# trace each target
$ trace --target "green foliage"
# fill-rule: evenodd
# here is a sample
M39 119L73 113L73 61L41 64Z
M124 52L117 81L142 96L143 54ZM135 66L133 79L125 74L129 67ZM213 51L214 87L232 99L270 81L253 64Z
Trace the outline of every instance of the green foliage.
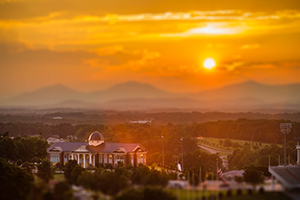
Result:
M69 160L65 167L64 175L66 179L66 181L70 184L74 184L78 185L79 183L79 177L87 172L87 170L83 168L78 165L76 160Z
M54 200L69 200L73 199L73 195L71 190L71 186L66 182L58 182L56 185L55 183L53 195L54 196Z
M232 141L228 139L225 139L224 144L227 148L227 149L232 146Z
M3 158L15 161L18 161L18 165L22 162L33 162L39 159L47 158L46 157L47 153L46 150L48 147L48 143L45 141L39 138L35 137L19 137L12 139L8 137L8 133L5 134L1 134L0 137L0 156Z
M20 166L29 173L33 173L32 172L35 168L35 164L29 162L25 162Z
M192 169L199 166L200 168L199 163L205 165L205 170L208 171L215 171L216 165L216 161L218 158L220 167L222 164L222 160L218 154L211 154L203 151L197 150L195 152L189 153L184 154L184 168L187 169ZM198 162L198 166L196 166L197 164Z
M1 157L6 159L15 160L18 158L18 148L13 139L9 138L8 135L7 133L5 137L1 137L0 135L0 153Z
M244 169L246 171L243 173L244 181L251 184L255 187L255 185L257 185L259 183L263 182L263 175L262 171L261 171L256 167L252 165L250 166L249 166Z
M152 169L147 175L143 177L141 181L143 185L148 186L158 186L165 187L168 183L168 179L165 175L160 172L156 170Z
M64 175L66 179L69 184L72 184L72 172L76 165L77 167L78 165L76 160L69 160L65 166L65 168Z
M204 166L200 166L200 164L199 163L195 163L194 167L190 169L185 172L186 177L187 177L190 184L195 186L199 185L201 179L202 182L205 181L206 172L204 168ZM200 173L200 167L201 169L201 176ZM200 174L201 178L199 176Z
M78 165L75 165L71 172L71 176L69 181L68 179L69 182L73 184L78 185L78 178L87 171L87 170L82 167Z
M133 185L134 184L138 185L142 184L142 178L146 176L150 173L150 169L147 166L141 165L140 166L133 169L133 172L130 178L130 179Z
M123 190L129 186L128 183L128 179L124 174L124 173L119 170L119 171L115 172L103 170L98 170L93 174L89 172L86 172L81 175L78 180L78 183L88 189L90 189L96 191L100 191L104 193L105 194L111 195L115 195L122 190Z
M17 166L9 163L4 159L0 157L0 199L5 200L14 200L23 199L26 197L30 190L30 188L33 183L33 178L32 174L31 174Z
M231 169L240 169L249 165L255 165L259 166L268 167L269 165L269 155L270 157L270 164L271 166L278 165L278 155L280 155L282 159L283 157L283 147L280 148L278 145L272 144L273 145L263 147L256 150L255 149L251 149L249 145L244 146L243 148L234 150L232 154L228 156L228 161L230 170ZM295 147L295 141L289 141L287 144L287 155L291 155L290 156L291 163L295 163L296 154Z
M54 172L52 166L51 167L51 163L48 159L44 159L37 165L38 173L37 171L37 176L44 180L47 184L53 177Z

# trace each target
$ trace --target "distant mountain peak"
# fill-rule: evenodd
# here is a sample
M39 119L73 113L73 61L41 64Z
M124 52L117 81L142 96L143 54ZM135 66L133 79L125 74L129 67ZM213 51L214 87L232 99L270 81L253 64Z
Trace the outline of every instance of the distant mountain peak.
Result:
M113 86L107 89L106 91L111 90L131 90L135 91L142 90L140 91L147 90L154 90L158 91L163 92L163 91L150 84L134 81L127 81L129 82L120 83Z

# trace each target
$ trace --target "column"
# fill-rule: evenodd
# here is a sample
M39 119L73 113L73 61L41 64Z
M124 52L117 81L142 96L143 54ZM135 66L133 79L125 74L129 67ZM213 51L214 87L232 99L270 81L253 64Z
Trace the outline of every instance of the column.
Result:
M72 152L71 157L71 159L74 160L74 156Z
M299 141L297 141L296 149L297 151L297 165L300 165L300 148Z
M79 166L80 164L80 154L77 154L77 162Z
M83 159L84 157L83 162L84 160L83 167L84 168L86 168L86 154L83 154Z
M92 154L89 154L89 164L92 164Z
M93 160L92 158L93 162L93 166L95 166L95 160L96 158L94 153L93 156Z
M274 191L274 178L272 174L271 179L271 191Z

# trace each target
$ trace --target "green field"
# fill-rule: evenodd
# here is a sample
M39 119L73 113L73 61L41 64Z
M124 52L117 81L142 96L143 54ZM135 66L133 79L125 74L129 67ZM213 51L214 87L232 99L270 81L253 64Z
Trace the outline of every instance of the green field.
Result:
M54 176L53 180L61 181L65 181L65 177L64 174L54 174Z
M195 199L200 199L209 200L211 196L215 196L221 192L223 197L218 199L227 200L292 200L282 192L267 192L263 194L260 194L256 193L252 194L251 195L247 194L247 191L243 191L242 195L238 195L237 196L236 191L232 191L232 196L228 197L227 196L227 191L219 191L218 193L215 191L200 191L173 189L167 189L179 200Z
M201 141L206 141L210 143L213 143L218 146L215 146L209 145L210 149L211 147L214 148L218 148L218 149L220 148L225 150L228 148L219 146L219 141L222 140L224 141L226 139L220 138L212 138L206 137ZM229 139L233 142L235 142L242 146L244 146L246 142L249 143L252 141L240 140ZM267 145L271 145L271 143L265 143L257 142L253 141L254 146L255 145L257 144L259 148L261 148ZM234 148L230 147L229 146L228 150L234 150ZM282 145L280 144L276 144L280 147L282 147ZM203 144L202 142L201 144ZM206 143L205 145L207 145Z

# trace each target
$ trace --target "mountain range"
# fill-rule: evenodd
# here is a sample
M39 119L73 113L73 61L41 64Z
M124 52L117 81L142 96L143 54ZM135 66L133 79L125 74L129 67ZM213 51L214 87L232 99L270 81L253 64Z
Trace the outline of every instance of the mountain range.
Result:
M270 86L250 81L248 82L226 86L222 88L195 93L181 94L166 92L148 84L136 82L129 82L118 84L105 90L87 93L79 92L62 85L56 85L42 88L32 92L19 95L5 101L1 102L0 106L11 108L19 107L32 108L74 108L97 109L126 110L173 109L183 109L207 111L249 111L263 109L289 110L300 111L300 84L280 85Z

